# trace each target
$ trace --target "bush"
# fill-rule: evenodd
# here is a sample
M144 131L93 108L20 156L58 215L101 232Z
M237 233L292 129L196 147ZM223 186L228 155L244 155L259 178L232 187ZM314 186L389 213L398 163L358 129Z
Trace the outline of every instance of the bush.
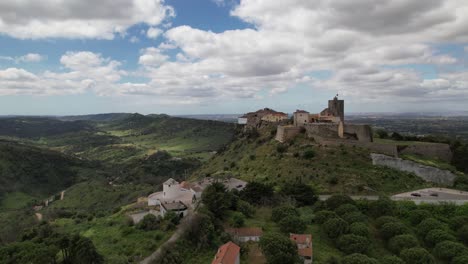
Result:
M305 230L307 226L305 222L300 217L292 215L290 215L281 219L278 224L280 229L283 233L301 233Z
M367 222L367 216L358 211L354 212L351 212L344 215L343 216L342 218L350 224L358 222Z
M369 214L374 217L379 217L385 215L393 215L395 211L395 204L390 198L386 197L379 197L378 201L371 202L369 206Z
M399 222L399 219L395 217L391 216L382 216L378 218L377 217L375 224L376 227L380 229L384 224L392 222Z
M367 225L367 224L361 222L357 222L350 225L350 233L356 235L364 237L369 237L369 229Z
M335 210L340 206L346 204L351 204L355 205L354 199L353 201L352 198L346 195L333 195L327 199L326 202L327 207L331 210Z
M458 239L467 244L468 244L468 224L466 224L460 228L457 232Z
M360 236L351 234L340 236L337 242L337 245L339 249L347 254L358 253L363 253L367 251L369 246L370 241L365 237Z
M272 215L271 217L272 221L277 222L281 221L284 218L288 216L295 216L299 217L300 215L299 211L294 207L289 205L284 205L274 208L272 211Z
M251 204L263 204L263 203L271 201L271 200L274 195L274 191L272 186L270 185L257 182L249 182L245 187L240 193L241 198L243 198L243 199Z
M444 241L454 241L457 239L446 230L438 229L434 229L430 231L429 231L425 237L425 241L428 246L433 247L437 244Z
M323 224L323 228L328 237L332 239L335 239L342 235L347 233L349 229L349 226L347 222L342 219L338 218L334 218L327 221Z
M412 211L408 218L411 224L413 225L417 225L423 221L424 220L431 217L431 213L429 211L425 210L418 209L413 211Z
M318 211L314 216L314 222L320 224L322 224L328 220L334 218L339 218L339 217L335 212L326 210L321 210L323 211Z
M282 153L286 152L288 148L287 145L283 144L278 144L276 148L276 149L278 153Z
M450 219L450 228L455 231L456 231L466 224L468 224L468 216L464 216L466 215L462 216L457 216Z
M244 226L245 221L245 217L242 213L238 212L234 212L231 217L231 225L236 228Z
M362 254L356 253L343 257L342 264L379 264L379 262L375 259Z
M389 250L398 255L399 255L402 250L411 248L419 246L419 244L417 238L412 235L406 234L402 235L399 235L394 237L389 240L388 246Z
M294 199L299 207L303 206L312 205L318 200L318 196L316 195L316 191L309 185L298 182L294 183L288 183L283 186L282 185L281 194L288 196Z
M357 212L360 210L353 204L342 204L344 205L340 205L335 211L339 216L343 216L345 214L352 212Z
M249 203L245 201L241 200L240 199L237 203L237 211L238 211L245 215L245 216L250 218L251 217L255 214L255 208Z
M302 156L305 159L311 159L315 157L315 151L313 150L308 150L304 151L304 152Z
M441 259L450 261L453 258L459 256L468 254L467 249L463 244L457 242L449 241L445 241L437 244L434 249L434 252L437 257Z
M299 263L299 257L297 251L297 246L288 238L280 234L270 233L262 236L260 239L259 245L261 249L266 257L267 263L272 264L295 263Z
M402 259L396 256L385 256L380 260L380 264L406 264Z
M399 235L405 234L409 232L409 229L403 223L399 222L392 222L384 224L380 230L380 233L382 237L384 240L388 240L393 237Z
M436 219L432 218L428 218L424 220L417 226L417 228L418 234L423 237L430 231L435 229L439 229L446 230L446 225Z
M156 216L152 214L148 214L144 216L144 217L136 226L136 228L147 231L154 230L158 229L160 227L161 219L160 217L156 217Z
M328 257L325 262L325 264L341 264L341 261L339 257L335 256L331 255L333 256Z
M415 248L407 249L403 250L400 255L401 259L407 263L416 264L434 264L436 263L434 258L428 251L423 248L419 247L413 247Z

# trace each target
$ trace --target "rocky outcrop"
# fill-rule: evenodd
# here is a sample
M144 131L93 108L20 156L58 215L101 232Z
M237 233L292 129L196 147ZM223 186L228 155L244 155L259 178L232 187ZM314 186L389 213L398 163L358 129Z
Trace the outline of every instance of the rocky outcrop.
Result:
M388 167L402 171L413 173L417 176L428 182L432 182L444 185L453 185L456 175L451 172L447 170L443 170L433 167L424 165L411 161L380 154L372 153L371 156L373 165L379 165Z

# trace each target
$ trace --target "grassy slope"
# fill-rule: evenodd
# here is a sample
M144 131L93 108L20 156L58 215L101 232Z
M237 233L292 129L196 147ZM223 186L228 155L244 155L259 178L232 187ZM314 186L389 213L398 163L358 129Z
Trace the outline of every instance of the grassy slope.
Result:
M279 143L273 139L270 132L266 131L260 137L253 139L241 136L231 144L222 152L215 156L199 170L195 173L193 177L213 176L220 174L232 175L248 181L255 180L265 181L278 184L293 180L302 180L316 186L323 193L329 193L344 192L350 194L366 193L375 194L375 192L366 192L367 186L379 193L389 194L431 185L413 175L388 168L372 166L369 150L352 147L340 147L320 146L315 144L310 140L301 135L289 145L284 153L279 153L277 149ZM302 158L303 153L312 149L315 153L315 157L311 159Z

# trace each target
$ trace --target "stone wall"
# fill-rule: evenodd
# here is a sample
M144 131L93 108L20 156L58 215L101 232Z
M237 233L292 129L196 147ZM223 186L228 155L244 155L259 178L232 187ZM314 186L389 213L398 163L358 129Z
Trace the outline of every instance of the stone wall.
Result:
M413 173L417 176L428 182L432 182L444 185L452 186L456 177L456 175L451 172L446 170L442 170L434 167L427 166L411 161L379 154L372 153L371 156L373 165L379 165L388 167L402 171Z
M317 135L318 136L326 138L338 139L338 124L330 123L311 123L303 125L305 128L309 137L313 137Z
M435 158L444 161L450 162L452 158L452 153L449 145L440 143L427 143L423 144L416 144L408 146L399 146L399 154L412 154L424 157L431 158Z
M398 157L398 153L396 145L388 144L383 144L368 142L362 142L342 139L332 140L326 139L319 136L314 136L314 140L319 143L323 145L332 146L341 146L339 145L352 146L359 147L368 149L373 152L381 153L387 155Z
M294 138L296 136L300 133L301 129L300 127L290 126L285 126L279 125L277 128L277 130L275 139L280 142L284 142Z
M371 127L368 125L355 125L345 124L344 127L344 133L348 135L353 136L359 141L364 142L373 142L373 138L372 131Z

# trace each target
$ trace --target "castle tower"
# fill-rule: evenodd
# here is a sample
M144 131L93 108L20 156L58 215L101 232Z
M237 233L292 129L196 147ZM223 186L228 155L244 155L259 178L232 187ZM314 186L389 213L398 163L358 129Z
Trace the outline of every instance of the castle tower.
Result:
M344 122L344 100L339 100L336 95L333 100L329 100L328 103L328 109L333 116L339 117L341 122Z
M163 198L166 199L173 199L177 197L180 191L180 186L179 182L175 181L174 179L170 178L170 179L163 183Z

